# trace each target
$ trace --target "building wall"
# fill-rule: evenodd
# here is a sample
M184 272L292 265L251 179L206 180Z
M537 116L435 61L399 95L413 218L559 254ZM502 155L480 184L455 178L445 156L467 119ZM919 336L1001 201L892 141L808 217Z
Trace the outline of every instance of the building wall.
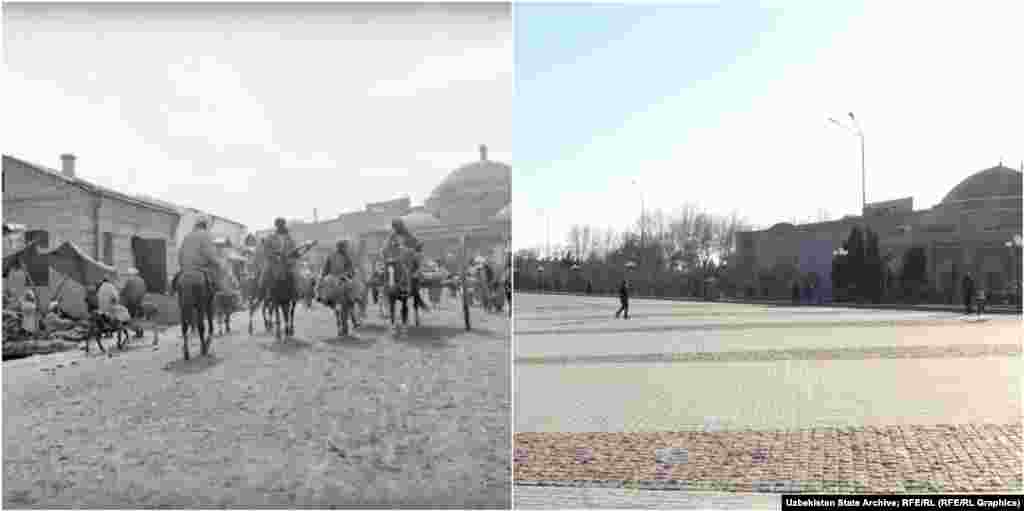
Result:
M94 254L92 227L93 223L94 202L91 194L59 177L41 173L5 156L3 160L3 213L5 222L24 224L27 230L46 230L50 237L49 248L53 248L66 241L72 241L88 254Z
M65 241L71 241L87 254L104 263L103 233L110 233L113 245L113 265L122 273L135 264L131 244L132 236L167 240L167 268L170 275L177 271L177 244L174 237L178 218L175 214L120 199L91 192L58 176L38 171L13 158L3 157L4 191L3 210L5 221L24 224L28 231L45 229L49 234L49 248L55 248ZM99 205L99 232L97 240L97 205Z
M178 268L177 243L175 235L179 218L176 214L160 211L114 198L103 197L100 212L100 225L101 245L100 260L116 267L121 275L135 264L131 241L132 236L150 239L161 239L167 241L167 268L169 276L175 274ZM113 261L103 260L102 236L108 232L112 234L113 248Z
M911 247L922 246L927 251L930 284L941 291L947 291L959 300L959 282L965 272L971 272L979 282L988 286L1001 287L1014 277L1014 256L1003 243L1022 231L1022 202L1020 198L975 200L958 203L942 204L927 210L796 226L781 224L767 230L737 234L737 261L746 279L751 282L755 280L757 271L768 269L778 263L792 262L799 265L806 247L813 246L816 253L824 251L824 246L830 245L835 249L843 245L854 225L866 225L879 235L880 250L883 257L890 253L895 259L898 268L905 252Z

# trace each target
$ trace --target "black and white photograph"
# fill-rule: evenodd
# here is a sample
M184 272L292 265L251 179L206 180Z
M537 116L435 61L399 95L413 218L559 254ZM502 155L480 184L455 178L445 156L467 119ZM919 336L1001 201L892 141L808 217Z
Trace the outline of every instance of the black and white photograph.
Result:
M4 3L3 216L3 507L7 509L216 508L419 508L508 509L511 505L511 191L513 70L513 7L507 3Z

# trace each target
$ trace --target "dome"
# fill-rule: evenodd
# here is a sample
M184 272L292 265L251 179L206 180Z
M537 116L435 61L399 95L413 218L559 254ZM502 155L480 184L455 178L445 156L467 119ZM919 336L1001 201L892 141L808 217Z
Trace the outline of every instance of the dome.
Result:
M511 218L511 213L510 209L511 205L509 204L503 208L496 214L492 218L493 220L498 221L509 221Z
M1022 173L1013 169L1000 165L976 173L963 180L946 195L942 202L943 204L975 199L982 199L998 197L1020 197L1022 193Z
M486 146L480 146L480 160L459 167L449 174L433 191L425 203L425 209L446 224L485 223L509 203L511 187L511 167L507 164L488 160Z
M401 217L401 218L407 229L413 232L423 229L427 229L440 226L442 225L438 219L432 215L424 211L413 211L408 214Z

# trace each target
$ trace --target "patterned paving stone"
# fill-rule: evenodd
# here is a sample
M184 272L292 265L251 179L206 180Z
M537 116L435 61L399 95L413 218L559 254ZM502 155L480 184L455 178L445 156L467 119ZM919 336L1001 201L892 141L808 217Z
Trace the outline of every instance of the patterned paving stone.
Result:
M770 493L843 491L848 493L936 491L1001 492L1021 490L1024 460L1021 423L1004 425L986 424L841 428L820 428L791 431L762 431L622 433L517 433L515 442L524 455L517 457L515 475L517 484L572 486L589 485L654 489L682 489L706 491ZM684 463L664 463L667 452L686 453ZM577 462L584 451L587 463Z

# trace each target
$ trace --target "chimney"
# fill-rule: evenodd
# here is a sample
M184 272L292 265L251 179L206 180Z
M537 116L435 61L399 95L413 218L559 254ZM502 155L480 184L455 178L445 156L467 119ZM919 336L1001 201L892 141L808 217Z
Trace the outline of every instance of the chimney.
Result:
M480 145L479 148L480 153L481 161L487 161L487 146L485 145Z
M62 166L62 171L63 175L70 178L76 178L75 169L75 156L72 154L61 154Z

